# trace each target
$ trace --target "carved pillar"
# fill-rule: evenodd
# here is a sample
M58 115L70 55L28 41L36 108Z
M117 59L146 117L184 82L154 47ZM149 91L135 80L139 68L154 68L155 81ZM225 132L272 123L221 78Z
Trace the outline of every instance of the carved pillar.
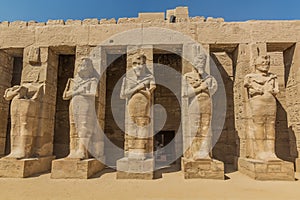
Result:
M2 116L0 122L0 156L4 156L5 152L6 144L6 139L7 127L9 111L9 102L4 99L3 97L6 89L10 87L11 87L11 83L13 67L13 57L12 57L3 50L0 50L0 75L1 73L0 80L0 116Z
M58 179L66 178L83 179L89 178L100 171L105 167L104 146L104 129L105 107L106 76L104 72L104 67L106 63L106 55L101 47L77 46L76 49L76 57L74 74L74 78L70 80L74 82L73 88L69 87L72 92L76 91L75 87L81 87L79 84L86 84L81 86L85 90L79 94L81 99L85 98L88 101L73 101L74 96L71 97L72 107L70 103L70 109L69 114L74 116L69 116L74 120L70 127L70 153L67 158L59 159L52 162L51 178ZM86 73L81 70L88 69L89 73L88 78L84 81L78 82L76 77L82 77L77 72ZM79 110L84 110L88 107L95 104L95 108L89 108L90 112L85 115ZM91 91L95 81L97 86L95 87L97 91ZM82 123L86 124L81 128L77 123ZM84 155L78 154L79 151L84 151ZM83 96L88 93L93 96ZM86 105L89 100L95 101L95 102L91 102ZM80 122L74 118L81 118ZM78 116L73 115L76 111ZM82 69L82 65L85 65L84 69ZM78 111L75 110L77 105Z
M11 132L11 136L12 150L11 154L0 160L0 177L27 177L39 173L50 171L51 163L54 157L52 156L53 144L53 136L55 111L56 89L55 77L53 68L57 67L57 56L47 47L39 47L31 46L24 49L23 60L23 68L21 82L21 86L28 89L27 98L31 98L31 101L25 99L23 100L16 100L12 105L12 109L14 109L14 116L13 116L15 122L14 127ZM31 97L31 92L35 92L35 96ZM36 93L35 88L39 88ZM24 153L19 153L23 151Z
M290 144L291 150L295 149L297 151L290 151L292 158L296 158L296 172L300 172L300 128L300 101L299 97L300 93L300 72L299 68L300 64L300 43L296 43L294 46L284 52L285 65L289 71L290 72L286 71L286 75L288 75L286 82L286 99L288 119L288 123L290 134Z
M244 78L246 74L254 73L255 68L254 64L257 57L267 55L267 47L266 43L253 43L248 45L240 44L236 54L237 58L236 65L234 88L235 104L236 128L238 132L240 143L240 153L238 161L238 170L254 179L261 180L294 180L294 171L292 163L286 162L274 157L268 159L268 157L258 156L258 153L265 152L267 148L271 148L271 143L274 150L275 148L275 139L271 138L268 133L264 133L264 136L260 135L256 138L259 132L254 132L258 126L258 123L254 124L253 118L254 114L252 113L255 108L251 109L247 91L244 86ZM263 125L271 122L270 121L266 122L261 121ZM266 131L270 130L265 127L262 131ZM268 92L264 87L263 92ZM261 152L256 152L255 149L257 149ZM255 105L259 105L257 100ZM259 113L254 113L259 117ZM265 119L269 121L273 119Z
M129 100L135 93L126 98L125 119L125 138L124 153L125 157L117 161L117 179L153 179L154 175L153 141L153 111L151 105L153 102L153 95L151 95L149 100L150 104L150 118L148 123L143 127L133 117L134 113L129 113L135 109L129 108ZM131 81L135 79L133 68L133 60L138 56L144 55L146 59L145 67L149 71L147 75L153 76L153 49L152 45L145 45L143 46L127 46L127 71L124 83L126 88L129 83L125 83L127 81ZM140 137L139 135L141 128L145 129L145 132L147 132L147 136ZM142 118L147 118L147 116L142 116ZM142 105L138 103L137 107Z
M216 78L210 75L211 70L210 66L209 45L200 46L193 44L183 44L183 75L182 88L182 115L183 137L183 149L184 153L181 166L185 179L199 178L212 179L224 179L224 166L223 162L211 158L211 154L213 139L213 130L211 126L212 118L214 114L212 97L215 92L216 92L217 84ZM205 87L197 93L191 95L189 91L194 89L194 92L201 87ZM206 73L204 73L200 76L198 68L202 68ZM200 80L201 79L199 86L194 86L195 82ZM204 58L206 54L206 63L202 64ZM206 88L209 92L208 95L205 93ZM204 82L209 79L210 83ZM207 74L205 78L201 76Z
M247 112L245 105L245 92L243 84L244 80L243 81L244 76L252 71L252 69L250 63L250 49L249 45L245 44L239 44L238 48L236 49L234 53L235 65L233 89L234 93L234 101L235 107L234 105L235 113L235 124L238 135L238 138L236 138L238 157L246 157L246 133L247 121L248 119L246 114ZM237 160L238 158L235 159L236 164L235 164L237 167Z

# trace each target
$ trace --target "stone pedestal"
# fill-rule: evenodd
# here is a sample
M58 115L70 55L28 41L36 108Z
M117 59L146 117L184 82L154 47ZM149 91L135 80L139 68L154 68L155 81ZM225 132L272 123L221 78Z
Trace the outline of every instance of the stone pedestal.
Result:
M182 164L181 164L185 179L194 179L198 178L205 179L217 179L224 180L224 166L223 162L211 159L206 159L194 161L195 160L191 160L184 158L182 158Z
M99 172L106 167L100 161L96 159L85 159L87 160L73 159L64 158L62 159L52 161L52 165L51 178L56 179L87 179Z
M242 173L254 179L259 180L276 180L293 181L295 180L294 165L293 163L280 160L275 160L265 161L250 159L243 158L239 158L238 165L238 170Z
M13 178L23 178L46 172L49 172L51 168L51 161L56 158L54 156L50 156L48 157L34 158L22 159L8 158L4 158L0 159L0 177Z
M154 159L139 160L135 159L121 158L123 159L118 160L117 163L117 179L139 179L150 180L154 178L154 168L155 164Z

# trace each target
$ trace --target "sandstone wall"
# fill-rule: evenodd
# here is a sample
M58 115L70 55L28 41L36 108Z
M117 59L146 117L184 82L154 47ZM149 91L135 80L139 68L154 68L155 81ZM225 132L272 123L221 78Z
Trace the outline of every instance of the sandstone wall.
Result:
M254 53L258 46L265 53L270 53L272 60L271 71L278 74L281 92L278 97L279 109L276 126L278 139L276 143L277 155L286 160L291 160L298 157L300 150L300 135L299 120L300 104L299 100L300 82L299 66L300 62L299 52L300 32L300 21L263 21L225 22L221 19L197 17L190 18L186 9L169 10L166 21L162 14L142 14L137 18L122 18L117 21L113 19L109 20L88 19L83 21L77 20L50 20L45 23L30 21L0 22L0 111L1 115L0 126L0 154L4 154L9 102L4 101L2 97L6 88L10 87L13 73L13 61L16 56L13 51L24 51L23 58L23 79L26 71L33 72L37 66L28 62L40 58L39 71L39 81L46 84L46 98L43 116L44 127L38 142L41 155L52 154L52 150L55 121L57 81L59 55L74 55L76 60L75 65L75 73L79 58L90 54L92 47L103 44L113 50L115 54L126 54L125 45L180 45L184 44L176 33L170 37L160 33L151 32L148 28L160 28L164 33L170 30L179 32L199 42L211 53L221 72L227 94L227 104L226 123L223 128L221 137L216 146L213 154L226 163L233 163L235 157L246 156L245 147L245 132L248 118L245 105L243 81L244 76L253 70L252 62ZM106 80L105 75L100 81L99 93L103 98L98 99L99 124L104 128L105 120L105 94L109 89L105 86L111 79ZM106 58L107 52L100 48L93 52L94 64L99 68L98 71L101 75L103 62L107 62ZM111 36L133 30L135 34L125 38L110 39ZM171 15L178 15L174 24L169 21ZM116 129L110 128L106 124L106 130L121 132ZM183 60L182 73L188 69ZM39 49L39 56L32 53L35 49ZM120 146L121 140L117 141ZM225 156L224 151L229 153ZM182 52L186 48L182 47ZM110 75L115 75L112 71Z

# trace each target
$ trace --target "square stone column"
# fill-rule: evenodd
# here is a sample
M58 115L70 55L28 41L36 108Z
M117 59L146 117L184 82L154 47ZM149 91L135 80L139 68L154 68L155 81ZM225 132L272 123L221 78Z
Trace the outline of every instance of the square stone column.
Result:
M204 179L224 179L224 166L223 162L210 158L204 158L194 159L193 155L194 155L193 149L197 146L203 146L205 145L203 141L205 137L209 137L210 142L208 142L210 152L214 146L210 145L213 139L213 130L211 126L209 129L210 133L203 137L201 133L191 133L191 123L193 123L190 118L189 111L190 102L190 97L184 96L187 92L187 85L186 80L182 80L182 118L183 140L183 156L181 164L181 168L185 179L193 179L197 178ZM198 55L202 54L206 54L207 57L205 70L209 75L211 71L210 64L210 49L208 44L201 45L200 48L195 48L195 44L183 44L183 76L193 71L194 65L193 67L194 60ZM212 110L210 121L211 122L214 111ZM211 108L213 109L213 102L211 97ZM199 134L201 136L195 136ZM209 154L211 155L211 151ZM199 114L200 116L200 109Z
M55 112L56 90L56 83L55 81L57 76L54 72L58 64L58 59L54 52L49 47L39 47L31 46L24 49L23 62L23 67L21 85L27 86L29 85L38 86L41 88L40 93L38 113L34 116L29 115L29 113L19 113L23 111L20 108L17 114L26 115L26 117L22 119L29 123L26 127L28 133L32 135L21 135L20 129L16 128L15 138L12 142L12 146L16 146L20 144L19 140L26 141L26 147L30 148L30 155L23 159L9 158L5 157L0 160L0 177L27 177L35 174L49 171L51 167L51 161L55 158L52 154L53 148L53 136ZM32 125L31 123L37 123L36 127L29 129Z
M126 106L125 111L125 133L124 158L117 161L117 179L154 179L154 173L155 161L153 157L153 111L154 110L150 109L150 123L147 128L148 133L148 137L136 137L134 133L136 132L137 126L134 122L130 119L128 106ZM132 73L134 73L132 69L132 60L135 56L140 55L144 55L146 58L146 65L148 70L153 74L153 49L152 45L146 45L142 46L127 46L127 68L126 79L131 80ZM140 149L144 149L143 158L135 158L130 155L135 153L135 150L139 154ZM128 105L128 97L126 100L126 105ZM153 94L151 98L153 104Z
M2 116L2 118L0 121L0 156L4 156L5 155L5 151L7 127L9 111L9 102L4 99L3 97L6 89L11 87L11 83L13 70L13 61L14 63L13 57L3 50L0 50L0 75L1 73L0 82L0 116Z
M289 73L286 82L286 102L287 106L288 124L290 128L290 137L295 138L294 140L290 140L290 146L291 150L296 150L296 152L291 152L292 158L296 158L295 162L296 172L300 172L300 123L299 119L300 113L300 72L299 68L300 64L300 43L298 42L293 46L285 51L284 54L285 65L289 65Z
M249 118L247 115L249 109L246 105L246 96L244 86L244 79L245 75L253 71L252 67L250 62L251 58L250 46L247 44L240 44L237 48L234 53L235 67L235 72L234 77L235 77L233 85L234 99L235 124L238 135L238 138L236 138L237 149L238 155L235 160L235 166L237 166L238 161L238 157L246 157L246 134L247 126Z
M93 68L94 68L93 77L99 79L97 91L98 95L96 95L95 100L95 112L97 118L95 122L96 131L94 131L89 141L89 144L85 144L86 148L89 153L89 158L80 160L76 158L64 158L52 161L51 178L56 179L87 179L91 177L105 168L104 143L104 130L105 108L106 77L105 70L106 59L106 55L102 47L78 46L76 48L76 59L75 63L74 78L77 74L78 70L83 58L88 58L92 60Z
M245 174L254 179L259 180L285 180L294 181L294 170L293 163L287 162L279 159L269 160L257 160L252 158L255 154L253 146L256 142L255 138L250 137L254 124L253 123L252 115L249 101L247 97L247 91L244 87L244 78L246 74L253 73L255 70L255 60L258 56L262 56L267 55L267 43L253 43L251 44L240 44L237 51L236 56L236 70L234 88L235 104L236 124L239 137L240 141L240 154L238 160L238 169L241 173Z

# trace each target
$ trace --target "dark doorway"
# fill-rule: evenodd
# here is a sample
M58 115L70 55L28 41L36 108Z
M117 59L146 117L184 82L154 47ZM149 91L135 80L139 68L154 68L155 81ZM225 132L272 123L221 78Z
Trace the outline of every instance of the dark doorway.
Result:
M124 110L126 102L125 100L120 99L120 93L122 81L122 76L126 74L127 58L127 54L107 54L107 64L108 66L106 70L106 92L105 115L105 129L104 131L106 136L104 140L105 142L105 155L110 155L106 157L106 164L110 166L116 166L116 161L124 156L124 151L123 153L125 138L124 137L125 124L119 124L125 122L125 110ZM113 116L113 109L117 111L118 116Z
M69 153L69 141L70 143L69 132L70 128L69 121L69 101L63 100L63 93L67 83L68 79L74 77L75 59L75 55L60 55L59 58L57 86L56 110L55 119L54 142L53 150L53 154L58 158L62 158L66 157Z
M23 66L23 57L14 57L13 60L13 70L12 77L11 86L20 85L21 83L21 78ZM5 155L7 155L10 153L11 149L10 131L11 129L11 119L10 114L8 116L8 120L6 136L5 151ZM10 106L11 102L9 105L9 113L10 113Z
M175 142L173 141L175 137L175 131L161 131L155 135L154 142L154 149L155 153L156 163L161 164L166 164L171 162L171 163L176 159L175 150Z
M154 104L155 104L153 117L155 134L154 141L154 153L156 160L156 168L159 169L157 173L166 173L180 170L180 158L182 155L182 134L180 126L181 120L181 109L180 105L181 97L181 88L182 60L181 56L167 51L162 52L156 49L155 48L153 57L154 69L154 74L156 81L156 88L154 92ZM166 118L164 123L162 124L164 120L164 114Z

